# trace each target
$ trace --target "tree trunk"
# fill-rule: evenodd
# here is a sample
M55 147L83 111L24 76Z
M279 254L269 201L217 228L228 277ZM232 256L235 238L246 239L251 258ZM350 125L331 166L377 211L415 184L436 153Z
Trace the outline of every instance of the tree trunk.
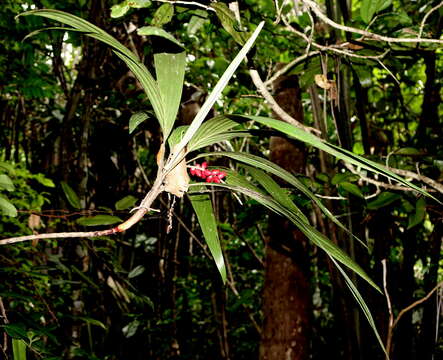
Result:
M309 256L306 248L307 242L303 234L299 231L287 220L276 216L270 216L269 233L266 243L265 276L263 305L264 321L260 350L260 360L300 360L309 358L310 320L311 298L309 287ZM291 172L304 173L305 165L305 155L303 145L277 137L273 137L270 144L271 154L271 160ZM300 91L297 78L293 76L280 78L274 87L276 100L282 108L299 121L303 122L303 114L300 97Z

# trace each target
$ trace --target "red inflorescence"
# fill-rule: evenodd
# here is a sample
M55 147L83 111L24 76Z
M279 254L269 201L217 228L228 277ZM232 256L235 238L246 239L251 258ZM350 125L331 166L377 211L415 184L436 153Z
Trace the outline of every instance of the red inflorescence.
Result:
M217 169L211 170L207 169L207 162L203 162L202 164L196 164L196 166L191 167L190 170L190 174L197 177L204 179L206 179L206 182L211 183L220 183L222 179L226 177L226 172Z

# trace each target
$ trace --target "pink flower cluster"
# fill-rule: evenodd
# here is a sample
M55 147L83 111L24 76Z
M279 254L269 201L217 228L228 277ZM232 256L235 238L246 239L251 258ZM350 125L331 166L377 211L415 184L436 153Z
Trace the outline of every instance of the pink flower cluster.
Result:
M190 174L197 177L204 179L206 179L206 182L211 183L220 183L225 176L226 178L226 172L217 169L211 170L207 169L207 162L203 162L201 165L197 164L194 166L190 168Z

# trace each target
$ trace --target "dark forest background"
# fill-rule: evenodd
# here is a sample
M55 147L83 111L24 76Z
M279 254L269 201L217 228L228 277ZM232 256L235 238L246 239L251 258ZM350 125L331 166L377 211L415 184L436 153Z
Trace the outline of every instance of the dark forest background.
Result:
M177 202L171 214L171 200L166 193L153 205L161 211L149 215L125 233L103 238L44 240L1 246L0 250L0 359L19 359L12 338L26 344L27 359L298 359L384 359L384 353L333 263L285 219L272 214L257 202L225 191L211 193L228 275L223 285L187 196ZM129 119L135 112L152 110L150 104L128 67L103 44L74 32L48 31L22 41L31 31L55 24L40 17L13 18L20 12L37 8L59 9L79 16L101 27L141 57L149 68L152 38L137 35L137 28L148 25L161 26L184 44L188 58L178 125L188 125L225 69L240 48L222 19L208 7L212 2L137 1L120 3L111 17L111 8L118 1L104 0L3 0L0 5L0 192L0 234L2 238L43 232L80 231L123 221L148 190L156 174L156 156L161 140L158 123L150 118L129 134ZM239 6L241 31L267 21L250 58L277 104L296 120L319 130L323 139L385 165L442 200L443 143L442 98L443 61L441 43L399 43L366 38L328 25L300 1L245 0L229 4ZM343 163L300 142L258 131L253 136L213 145L208 151L243 151L266 157L299 177L352 232L369 246L365 249L286 183L280 183L317 229L345 250L389 296L383 296L360 280L353 278L374 316L375 323L393 359L437 359L443 355L443 341L441 337L442 289L442 205L405 187ZM391 37L440 39L443 25L443 6L437 1L324 1L317 1L328 17L337 23ZM247 65L242 64L216 104L212 115L227 113L280 117L253 84ZM225 159L212 158L212 165L243 171ZM242 125L251 131L259 128L253 121ZM172 213L173 229L166 231Z

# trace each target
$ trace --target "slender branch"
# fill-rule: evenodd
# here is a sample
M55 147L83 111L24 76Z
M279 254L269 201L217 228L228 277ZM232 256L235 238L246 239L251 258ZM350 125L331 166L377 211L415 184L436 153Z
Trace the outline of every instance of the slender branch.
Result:
M301 0L305 5L309 6L312 10L319 18L332 27L344 31L359 34L368 39L373 40L382 41L392 43L435 43L442 44L443 40L438 39L420 38L422 37L414 38L395 38L381 35L367 31L343 25L337 23L332 20L323 13L319 6L315 1L311 0Z
M354 166L348 163L344 163L344 166L353 173L359 175L362 180L368 183L375 185L375 186L393 190L406 191L415 191L408 187L398 185L394 185L372 179L365 176L360 172L356 170ZM438 183L431 179L414 173L409 171L397 169L384 166L389 170L395 173L421 181L429 185L435 189L427 189L428 192L432 192L437 191L443 193L442 185L438 184ZM433 183L433 185L430 184Z
M264 82L265 86L270 87L276 79L285 74L296 65L313 56L320 54L320 51L311 51L313 52L306 53L296 58L287 64L279 70L275 72L273 76Z
M306 42L311 43L313 47L317 48L324 51L331 51L343 55L356 58L366 59L379 60L384 57L389 53L390 49L388 49L380 55L362 55L356 54L352 52L344 50L343 47L348 46L349 43L343 43L339 45L332 45L328 46L319 44L315 42L302 32L299 31L293 27L283 18L283 20L286 26L287 30L303 38Z
M106 236L126 231L138 222L150 209L150 207L154 201L163 190L163 181L165 176L163 172L160 167L157 178L152 187L140 204L135 213L128 219L124 222L113 228L109 229L95 231L81 232L72 232L50 233L32 235L15 237L0 240L0 245L10 244L32 240L43 239L66 238L76 238L91 237Z
M390 351L392 343L392 338L394 326L394 318L390 296L388 292L387 285L387 264L386 259L384 259L380 262L382 262L383 272L383 286L388 308L389 318L388 331L386 343L386 359L389 360Z
M255 85L260 93L261 93L272 109L282 120L296 127L304 130L311 133L315 133L319 134L321 132L314 128L305 126L291 116L280 107L272 96L267 89L260 76L256 70L250 68L250 75Z
M428 300L433 294L436 291L441 287L443 287L443 281L442 281L436 285L426 296L414 302L405 308L400 311L398 315L393 324L394 329L397 325L399 321L405 313L411 310L422 303Z
M428 18L432 13L438 9L443 6L443 1L437 5L429 10L425 15L422 20L420 27L419 34L418 33L418 38L421 38L425 24Z

